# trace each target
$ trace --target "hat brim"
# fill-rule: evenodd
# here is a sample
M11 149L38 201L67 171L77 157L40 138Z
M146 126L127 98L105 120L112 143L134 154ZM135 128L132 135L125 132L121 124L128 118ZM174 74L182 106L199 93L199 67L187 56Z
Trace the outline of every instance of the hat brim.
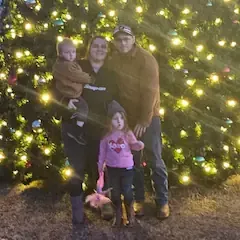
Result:
M119 34L121 33L124 34L128 35L133 37L135 35L131 32L122 30L117 30L119 31L115 31L113 34L114 37Z

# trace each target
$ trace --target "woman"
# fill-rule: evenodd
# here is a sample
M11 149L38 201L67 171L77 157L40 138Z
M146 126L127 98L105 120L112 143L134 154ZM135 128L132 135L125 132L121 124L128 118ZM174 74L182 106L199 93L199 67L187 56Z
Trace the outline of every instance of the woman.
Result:
M113 100L117 100L117 87L115 81L117 76L105 66L104 62L107 56L108 50L108 44L105 38L101 36L97 36L91 39L87 52L86 59L80 61L79 63L83 71L90 74L95 80L93 84L86 84L84 88L82 97L84 98L88 105L89 110L88 117L88 122L85 127L86 136L87 140L87 160L86 164L88 175L88 180L89 190L93 190L90 188L95 188L97 176L98 176L97 169L97 163L99 148L100 140L104 133L106 125L107 115L107 105ZM101 214L104 219L108 219L112 217L113 212L111 207L107 204L102 210Z

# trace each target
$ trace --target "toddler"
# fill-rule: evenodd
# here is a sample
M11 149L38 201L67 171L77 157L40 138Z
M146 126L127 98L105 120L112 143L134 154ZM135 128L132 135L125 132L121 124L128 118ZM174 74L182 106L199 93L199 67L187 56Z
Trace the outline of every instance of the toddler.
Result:
M128 225L134 224L135 220L133 205L133 196L132 185L134 172L133 171L134 164L133 157L131 150L139 151L144 148L143 142L137 140L132 131L128 127L125 110L115 101L113 101L109 104L108 111L108 115L111 120L110 125L109 131L101 141L100 144L100 150L98 164L99 175L101 176L104 170L104 166L106 165L108 176L109 184L112 189L111 195L111 199L115 207L115 214L114 225L120 226L122 222L122 208L121 195L125 196L124 197L124 203L126 210L127 215Z

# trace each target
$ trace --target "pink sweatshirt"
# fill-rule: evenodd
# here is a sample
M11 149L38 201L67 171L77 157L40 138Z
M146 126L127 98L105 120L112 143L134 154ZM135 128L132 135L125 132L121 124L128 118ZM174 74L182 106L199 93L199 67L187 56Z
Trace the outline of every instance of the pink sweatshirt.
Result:
M130 168L134 166L133 156L131 152L131 150L139 151L140 150L144 148L144 146L143 142L137 140L132 131L125 133L121 131L114 131L108 135L103 138L100 143L100 149L98 165L99 172L103 171L104 164L105 162L107 166L117 168Z

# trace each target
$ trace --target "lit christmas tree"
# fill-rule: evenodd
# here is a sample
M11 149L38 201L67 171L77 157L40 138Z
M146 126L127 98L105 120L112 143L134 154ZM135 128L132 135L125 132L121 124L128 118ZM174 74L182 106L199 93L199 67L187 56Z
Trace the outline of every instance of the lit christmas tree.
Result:
M69 1L57 0L13 0L6 3L0 1L1 8L8 8L8 13L4 20L3 29L4 33L0 38L0 65L1 113L0 128L0 161L5 173L8 171L13 178L19 178L24 181L29 181L36 178L50 176L54 171L69 175L70 171L65 163L60 132L60 120L54 118L49 112L51 104L51 96L48 89L52 79L51 69L56 57L55 48L56 42L61 40L65 37L70 37L78 47L79 55L83 54L92 35L101 34L111 41L113 28L119 23L130 25L135 31L138 44L152 52L158 61L160 68L161 106L160 112L163 124L163 155L171 173L182 183L187 184L201 179L212 180L222 179L239 168L240 133L239 116L239 72L237 66L238 55L239 17L240 10L237 1L223 0L219 1L213 0L188 1L170 0L119 0L115 1L107 0L73 0Z

